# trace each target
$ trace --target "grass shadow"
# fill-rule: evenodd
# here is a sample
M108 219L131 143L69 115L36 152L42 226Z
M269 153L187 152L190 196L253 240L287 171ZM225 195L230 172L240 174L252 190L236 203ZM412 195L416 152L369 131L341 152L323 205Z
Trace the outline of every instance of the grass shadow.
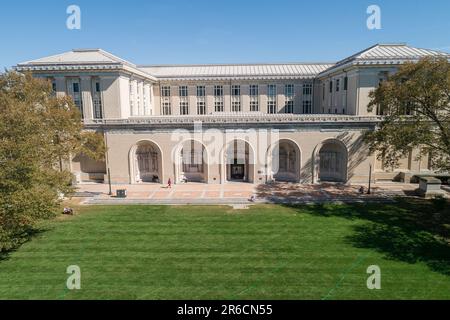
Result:
M300 212L322 217L339 217L352 220L361 220L366 223L353 226L354 233L345 238L352 245L359 248L369 248L384 254L386 258L410 263L423 262L432 270L450 276L450 203L444 199L431 200L411 199L396 199L395 203L383 204L378 203L350 204L341 205L331 204L322 204L295 206L289 205Z
M24 244L38 237L42 234L52 229L48 227L36 227L38 228L34 228L27 230L20 235L15 237L8 249L1 251L0 249L0 263L3 261L9 260L11 254L19 249Z

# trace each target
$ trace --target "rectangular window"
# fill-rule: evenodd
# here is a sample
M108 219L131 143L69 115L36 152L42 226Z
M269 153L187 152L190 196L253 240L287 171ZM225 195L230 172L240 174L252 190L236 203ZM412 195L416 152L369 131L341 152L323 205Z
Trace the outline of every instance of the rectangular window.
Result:
M162 86L161 89L161 96L164 97L170 97L171 93L170 86Z
M268 113L271 114L275 114L276 112L276 101L268 101Z
M198 101L197 102L197 113L200 115L205 115L206 113L206 107L205 102L204 100L200 100Z
M170 101L166 100L162 102L162 114L165 115L171 115L172 111L171 113L171 105Z
M250 110L251 112L255 112L259 111L259 101L257 100L250 100Z
M268 91L268 106L267 111L269 114L273 114L277 113L277 109L276 92L276 85L272 84L270 84L269 83L267 93Z
M330 81L329 84L329 92L332 93L333 87L333 81Z
M292 84L288 84L286 85L285 86L285 97L293 97L294 95L294 85Z
M102 117L102 100L100 86L100 81L94 79L93 84L93 91L92 95L93 105L93 113L94 119L101 119Z
M250 111L255 112L259 111L259 86L257 85L250 85L249 89L250 103Z
M206 93L205 86L197 86L197 97L205 97Z
M312 102L310 100L306 100L302 102L302 108L303 114L311 114L312 112Z
M215 103L214 101L215 108L215 112L223 112L224 110L223 90L223 86L221 85L218 85L214 86L214 97Z
M251 97L256 96L260 95L259 94L259 86L257 85L250 85L250 93L249 93Z
M223 104L223 100L221 101L216 100L215 103L215 112L223 112L224 110Z
M344 90L347 90L348 88L348 77L345 77L344 80Z
M231 90L232 97L233 96L240 96L240 85L232 85Z
M336 82L336 92L339 92L340 90L340 79L337 79Z
M304 83L306 84L303 84L303 95L312 95L312 84L308 83Z
M268 87L268 97L276 97L276 85L273 84L269 84Z
M325 100L325 95L326 87L325 89L326 86L324 82L322 85L322 99Z
M215 86L214 87L214 96L218 97L222 97L223 95L223 86L219 85Z
M294 101L292 100L290 100L286 102L285 111L287 113L294 113Z
M188 90L187 86L180 86L179 89L179 96L182 97L187 97L188 95Z
M183 100L181 101L180 102L180 114L183 115L188 115L189 113L189 106L188 101L184 100Z
M69 78L67 84L67 89L68 93L73 99L74 103L81 113L83 118L83 109L82 96L80 90L80 82L79 78Z

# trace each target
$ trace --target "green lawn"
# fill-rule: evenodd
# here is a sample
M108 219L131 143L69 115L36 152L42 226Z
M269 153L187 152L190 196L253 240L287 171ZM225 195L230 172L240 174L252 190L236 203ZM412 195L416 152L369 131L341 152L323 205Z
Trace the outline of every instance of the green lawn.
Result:
M46 223L39 232L17 250L0 257L0 299L266 299L450 299L450 246L448 240L450 226L448 206L422 202L410 204L401 202L394 205L381 204L351 205L325 205L292 207L273 205L255 206L248 210L233 210L229 207L172 206L116 206L84 207L79 215ZM66 267L77 264L81 269L81 290L69 291L66 287ZM378 265L381 269L381 290L368 290L366 268L371 265Z

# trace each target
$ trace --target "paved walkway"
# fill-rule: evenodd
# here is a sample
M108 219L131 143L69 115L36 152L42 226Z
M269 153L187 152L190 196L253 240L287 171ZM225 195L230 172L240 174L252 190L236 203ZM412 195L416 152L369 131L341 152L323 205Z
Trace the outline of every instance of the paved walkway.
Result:
M414 191L419 186L415 184L392 183L374 184L371 195L358 193L361 185L322 184L318 185L311 185L287 183L280 183L264 185L256 185L245 183L229 183L221 185L211 185L198 183L177 184L171 188L158 184L122 185L112 185L113 196L108 196L109 188L108 184L82 184L78 186L78 192L76 196L86 198L84 203L89 204L240 204L249 203L249 199L253 196L256 203L299 203L342 202L391 201L392 196L415 196ZM117 198L115 194L118 189L127 189L127 198Z

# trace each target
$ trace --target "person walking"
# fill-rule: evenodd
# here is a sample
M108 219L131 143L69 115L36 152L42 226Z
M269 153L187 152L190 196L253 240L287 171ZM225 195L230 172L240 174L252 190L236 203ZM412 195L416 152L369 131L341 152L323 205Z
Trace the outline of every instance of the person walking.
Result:
M168 188L171 188L172 183L171 178L169 178L168 183Z

